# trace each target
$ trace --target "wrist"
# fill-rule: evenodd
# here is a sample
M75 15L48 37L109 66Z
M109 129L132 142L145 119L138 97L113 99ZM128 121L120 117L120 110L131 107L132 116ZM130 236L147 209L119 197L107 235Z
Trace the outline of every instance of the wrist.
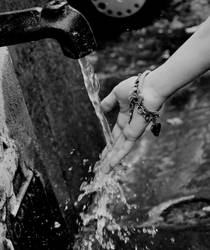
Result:
M145 79L143 88L142 93L142 94L144 98L144 104L148 109L152 111L156 111L160 110L160 109L167 98L160 93L159 89L157 89L157 80L150 76L151 72Z

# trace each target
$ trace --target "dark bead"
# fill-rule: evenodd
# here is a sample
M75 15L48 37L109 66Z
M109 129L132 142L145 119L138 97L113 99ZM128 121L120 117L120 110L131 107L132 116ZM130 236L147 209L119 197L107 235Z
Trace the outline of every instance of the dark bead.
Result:
M151 131L154 135L155 136L159 136L161 129L161 124L160 123L156 123L151 126Z

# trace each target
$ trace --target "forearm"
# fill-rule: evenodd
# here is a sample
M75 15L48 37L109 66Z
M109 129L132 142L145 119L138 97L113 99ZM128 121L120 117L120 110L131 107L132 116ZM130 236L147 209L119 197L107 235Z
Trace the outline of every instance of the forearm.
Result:
M152 88L165 100L177 90L193 80L200 75L206 71L210 68L210 18L208 18L201 26L198 31L194 34L162 65L148 75L146 80L146 84Z

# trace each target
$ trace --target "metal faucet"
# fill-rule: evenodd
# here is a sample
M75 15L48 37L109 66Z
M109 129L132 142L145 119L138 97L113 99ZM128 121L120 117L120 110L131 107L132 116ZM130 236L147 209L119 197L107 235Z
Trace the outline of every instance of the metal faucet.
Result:
M68 4L67 1L63 1L53 0L42 8L38 7L24 10L0 13L0 46L5 46L28 42L48 38L53 38L57 40L66 56L74 59L78 59L85 56L90 53L95 49L96 45L95 39L92 31L87 21L83 15Z

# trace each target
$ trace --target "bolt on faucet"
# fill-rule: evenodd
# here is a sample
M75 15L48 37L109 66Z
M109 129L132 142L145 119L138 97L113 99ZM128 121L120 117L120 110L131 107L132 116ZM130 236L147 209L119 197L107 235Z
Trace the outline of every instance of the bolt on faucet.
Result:
M42 8L38 7L24 10L0 13L0 46L5 46L28 42L48 38L53 38L58 41L65 55L73 59L79 59L91 53L96 48L96 44L94 36L88 22L80 12L73 8L65 1L54 0L50 2Z

